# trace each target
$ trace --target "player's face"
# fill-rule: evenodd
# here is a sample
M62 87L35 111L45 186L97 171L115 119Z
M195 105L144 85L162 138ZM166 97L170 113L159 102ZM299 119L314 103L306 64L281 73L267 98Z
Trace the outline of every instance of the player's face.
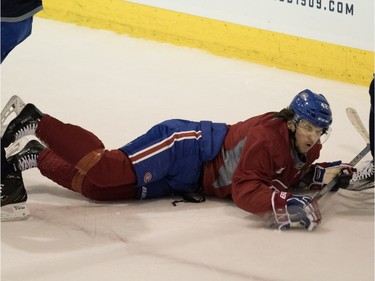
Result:
M325 131L321 128L315 126L309 122L305 120L301 120L297 125L296 127L295 136L296 143L295 144L298 151L299 152L304 154L308 152L316 143L320 138L324 132Z

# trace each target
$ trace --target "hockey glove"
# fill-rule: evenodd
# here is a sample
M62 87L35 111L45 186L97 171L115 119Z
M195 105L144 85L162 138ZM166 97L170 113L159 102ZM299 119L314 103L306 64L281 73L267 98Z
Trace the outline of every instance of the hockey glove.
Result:
M316 200L311 198L310 196L294 195L288 192L280 192L274 191L271 198L274 216L274 220L278 229L283 230L294 228L300 228L305 229L310 231L314 229L321 221L321 214Z
M339 160L340 161L318 163L311 166L307 173L305 174L300 183L299 186L309 190L320 190L328 183L338 175L338 182L332 190L335 191L339 188L345 188L348 186L353 174L356 170L354 167L349 164L346 164Z

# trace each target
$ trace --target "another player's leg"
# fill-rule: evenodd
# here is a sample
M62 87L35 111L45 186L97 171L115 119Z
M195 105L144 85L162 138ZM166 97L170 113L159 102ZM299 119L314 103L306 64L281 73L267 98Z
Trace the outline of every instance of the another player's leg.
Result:
M1 22L1 63L14 48L23 41L31 34L33 18L31 17L19 22Z
M374 188L374 159L366 162L361 169L354 173L351 183L348 188L350 190L362 190L370 188ZM370 144L372 157L374 157L374 78L370 84L369 91L371 104L370 108L369 121L369 126Z
M23 182L21 171L16 168L12 163L8 162L5 156L5 151L3 145L1 145L1 221L23 220L29 217L30 213L26 205L27 195Z
M27 193L25 189L21 172L14 163L11 162L6 159L7 153L18 150L21 143L17 142L7 151L5 151L4 140L2 137L1 142L1 221L23 220L29 217L30 213L26 205L27 197ZM4 132L8 125L7 121L14 112L16 116L22 109L24 105L21 99L17 96L13 96L1 112L1 131Z
M371 152L373 159L374 157L374 78L371 83L369 88L370 102L369 124L369 128L370 144Z

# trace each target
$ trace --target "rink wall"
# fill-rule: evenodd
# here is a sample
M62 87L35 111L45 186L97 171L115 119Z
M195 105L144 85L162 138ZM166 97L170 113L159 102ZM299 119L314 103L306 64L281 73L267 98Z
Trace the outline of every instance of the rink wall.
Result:
M39 17L66 22L98 29L109 30L121 34L126 34L130 36L195 48L204 50L217 55L234 58L329 79L367 86L372 77L374 70L374 52L367 50L320 41L287 34L209 18L120 0L68 0L61 2L61 0L49 0L44 2L44 11L38 14Z

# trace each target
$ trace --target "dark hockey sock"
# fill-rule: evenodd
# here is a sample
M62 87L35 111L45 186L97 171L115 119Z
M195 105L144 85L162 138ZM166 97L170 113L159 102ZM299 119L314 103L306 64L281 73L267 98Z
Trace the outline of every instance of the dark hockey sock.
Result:
M124 185L136 183L136 178L133 166L126 154L117 149L109 151L104 149L102 142L92 133L78 126L64 123L48 115L44 115L39 124L36 131L36 135L62 160L79 171L80 175L75 176L71 179L70 188L79 192L82 187L83 180L86 176L94 185L103 187Z
M88 177L83 177L82 183L79 190L75 190L72 184L75 178L79 175L79 171L74 167L65 161L48 148L45 148L39 155L38 160L38 167L41 173L48 178L60 185L66 188L80 193L86 197L92 200L102 201L117 200L131 199L136 197L137 189L132 185L126 185L102 187L97 186L91 182Z
M113 201L131 199L135 199L137 194L137 188L132 185L127 185L107 187L104 188L93 185L90 181L85 181L83 184L82 194L86 197L92 200L101 201Z
M92 133L78 126L64 123L46 114L45 114L37 127L36 134L49 148L67 162L74 166L85 156L92 151L99 149L104 149L103 143Z
M62 186L69 189L72 189L72 180L78 172L76 168L65 161L48 148L45 148L39 155L37 160L39 171L40 169L41 174Z

